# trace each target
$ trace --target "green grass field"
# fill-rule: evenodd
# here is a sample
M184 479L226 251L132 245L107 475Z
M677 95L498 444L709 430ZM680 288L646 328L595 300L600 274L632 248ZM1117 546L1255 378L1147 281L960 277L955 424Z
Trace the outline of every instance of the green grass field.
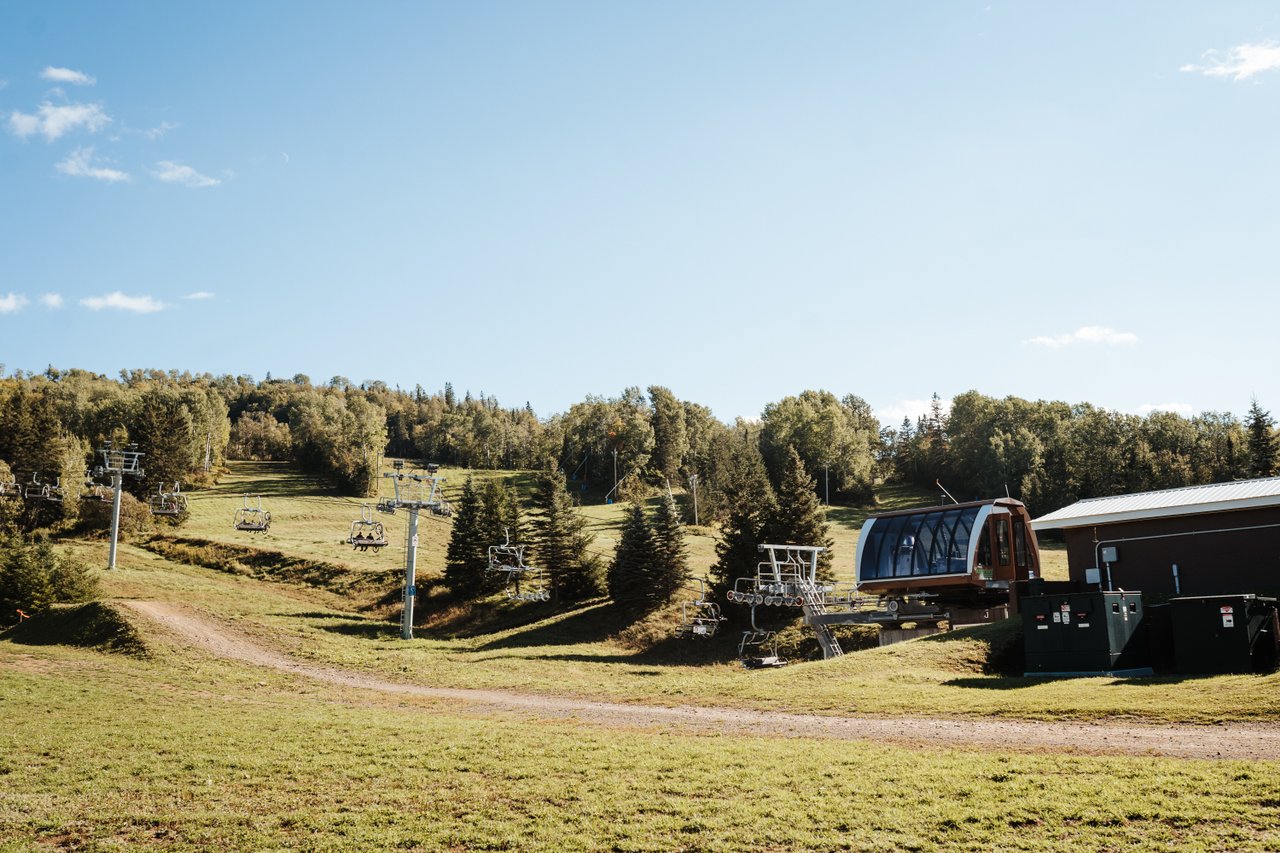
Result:
M436 701L334 686L214 657L179 643L136 616L130 622L147 656L136 653L133 633L112 644L110 618L79 634L80 647L40 643L0 641L0 850L137 846L332 849L913 850L1063 849L1263 850L1280 848L1280 764L1026 753L624 728L470 711ZM848 654L840 659L752 673L736 665L734 635L705 642L667 640L636 650L615 610L603 601L561 612L495 599L458 618L430 599L416 640L401 641L389 607L376 605L378 584L398 598L400 547L362 555L341 544L360 503L333 497L284 466L238 465L217 489L191 496L192 520L164 536L280 551L288 565L214 569L132 544L122 546L118 571L101 574L105 598L183 602L261 644L307 661L435 687L481 687L659 705L703 705L815 713L1184 722L1275 721L1280 713L1280 676L1185 679L1038 681L987 674L992 649L1009 639L1001 625ZM231 518L244 490L263 494L274 524L267 538L232 531ZM832 508L838 566L850 564L860 516L846 508ZM623 507L587 506L599 546L609 551ZM440 569L448 522L432 518L422 567L425 574ZM65 542L92 565L106 565L102 542ZM693 539L694 558L710 565L714 543L708 532ZM900 491L881 503L926 500Z

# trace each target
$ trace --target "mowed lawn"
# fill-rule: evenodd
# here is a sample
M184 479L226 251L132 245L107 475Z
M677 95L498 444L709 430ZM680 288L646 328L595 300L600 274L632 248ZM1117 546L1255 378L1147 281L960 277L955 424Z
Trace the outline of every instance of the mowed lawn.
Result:
M143 659L89 649L0 643L0 850L161 846L177 849L852 850L1280 850L1280 764L1046 754L627 728L468 711L450 703L336 686L214 657L188 647L136 616L151 653ZM332 587L290 583L178 562L134 545L124 545L118 571L100 573L106 598L177 602L256 642L306 660L433 686L480 687L656 704L719 705L796 712L1101 720L1113 718L1202 723L1278 719L1280 675L1185 679L1042 681L988 675L991 633L961 633L766 671L746 671L736 663L733 631L708 643L670 639L639 652L625 641L626 620L606 601L562 611L494 599L477 604L470 616L483 632L421 629L414 641L401 641L396 624ZM238 468L221 490L192 496L192 524L168 534L243 544L254 540L229 529L238 490L253 481L277 520L264 547L352 572L392 571L404 552L388 547L382 569L339 544L360 502L334 498L286 468ZM837 548L850 565L859 517L835 507ZM622 507L586 507L599 542L615 531ZM94 566L106 564L103 542L62 543ZM690 545L709 566L714 544L709 531ZM440 601L426 600L427 622L443 616Z
M1280 767L1274 762L1216 762L907 748L881 744L613 729L513 716L472 716L427 700L375 695L240 666L160 643L149 660L61 647L0 646L0 850L164 847L168 849L789 850L1273 850L1280 846Z

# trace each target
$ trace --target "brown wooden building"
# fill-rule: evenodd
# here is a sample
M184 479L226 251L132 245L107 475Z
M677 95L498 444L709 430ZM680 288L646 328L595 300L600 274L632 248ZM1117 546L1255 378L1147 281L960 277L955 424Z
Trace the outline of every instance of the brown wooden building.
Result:
M1129 589L1157 595L1203 595L1249 593L1280 595L1280 477L1266 478L1084 500L1032 521L1033 531L1064 530L1066 538L1070 576L1074 582L1100 583L1103 589Z

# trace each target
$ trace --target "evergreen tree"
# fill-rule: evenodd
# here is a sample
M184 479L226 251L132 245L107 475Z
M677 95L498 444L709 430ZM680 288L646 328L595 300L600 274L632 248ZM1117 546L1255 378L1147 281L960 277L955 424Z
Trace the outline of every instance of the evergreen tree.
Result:
M757 444L750 441L741 441L735 445L728 463L722 499L725 507L725 517L716 547L717 560L709 573L714 596L719 598L732 587L737 577L754 576L760 557L758 546L763 542L766 526L774 511L775 499Z
M634 607L649 603L652 599L650 579L656 555L654 537L641 504L631 504L615 554L606 572L606 578L608 594L618 604Z
M802 460L794 448L790 448L781 484L778 491L776 509L768 525L768 537L776 544L810 545L824 547L818 558L818 580L829 581L833 578L831 549L833 545L824 510L817 499L814 479L806 471Z
M481 496L472 477L468 477L458 500L454 506L452 533L447 551L444 573L444 584L453 594L460 597L476 596L483 586L488 546L481 528Z
M1262 410L1255 396L1252 401L1245 425L1248 436L1249 462L1248 474L1252 477L1268 477L1276 474L1278 452L1274 424L1269 411Z
M566 488L566 478L562 471L549 471L544 473L535 495L536 514L532 522L535 563L549 575L554 601L574 601L596 596L603 592L602 570L598 560L588 550L593 537L586 529L586 520L575 511Z
M681 588L688 576L687 553L679 510L671 494L667 492L663 496L658 508L653 525L653 544L654 556L650 578L651 599L657 604L665 603Z

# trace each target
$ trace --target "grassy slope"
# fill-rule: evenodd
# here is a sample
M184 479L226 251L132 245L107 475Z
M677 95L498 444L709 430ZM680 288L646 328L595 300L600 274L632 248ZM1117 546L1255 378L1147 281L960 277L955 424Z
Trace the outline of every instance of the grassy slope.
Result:
M212 847L622 849L1117 849L1276 849L1280 844L1280 767L1273 763L1228 763L911 749L884 745L606 730L565 723L467 716L425 700L369 695L213 659L148 636L148 659L0 640L0 847L162 845L191 849ZM102 577L109 596L186 601L266 643L304 657L431 684L499 687L655 702L724 704L789 710L938 713L1088 718L1131 715L1184 720L1275 718L1279 679L1246 677L1125 683L1109 679L1040 683L982 675L993 629L851 654L841 660L749 673L730 663L679 666L671 649L637 655L608 639L620 626L609 608L598 605L474 638L398 641L393 625L352 614L350 600L325 589L279 583L177 563L137 547L125 546L119 571ZM323 538L345 509L303 511L308 504L280 493L271 511L293 520L270 547L316 559L341 559ZM105 545L81 542L71 546L93 564L105 564ZM214 531L211 511L200 534L240 542L233 530ZM732 637L718 654L731 657Z
M498 629L479 636L452 638L441 632L403 643L394 624L351 613L359 600L287 584L267 584L169 561L153 554L126 546L121 570L105 580L116 595L191 601L269 642L314 660L394 675L402 672L438 685L499 687L657 703L705 703L832 712L956 714L1088 719L1115 717L1195 721L1274 719L1280 714L1280 675L1181 679L1043 681L985 675L986 642L964 635L851 654L838 661L801 664L770 672L745 672L735 663L736 637L730 632L712 641L670 641L640 654L615 641L625 624L604 604L546 616L547 606L493 602ZM356 553L338 543L358 513L358 501L314 495L320 488L285 465L239 464L219 489L191 496L192 519L179 534L262 546L394 579L403 551L396 545L377 555ZM230 520L244 490L262 493L274 516L269 540L232 530ZM850 574L856 533L869 510L831 508L837 567ZM442 568L448 521L431 517L418 573L425 578ZM586 506L601 551L610 551L623 506ZM894 509L937 502L933 493L897 486L881 492L879 509ZM691 538L695 572L714 560L713 539L706 535ZM443 470L450 488L460 488L467 472ZM1045 551L1046 576L1066 575L1053 567L1059 552ZM439 616L441 606L428 598L421 606L428 621ZM515 475L519 486L529 487L528 473ZM394 599L400 588L397 578L388 591ZM501 472L477 472L477 476L511 476ZM402 514L386 518L403 526ZM89 562L106 562L96 553Z
M53 846L98 849L124 844L192 848L745 850L783 849L948 850L1033 849L1266 850L1280 846L1280 765L913 749L876 744L747 737L690 736L644 730L610 731L574 723L466 716L426 700L373 696L234 665L163 646L147 661L62 647L0 647L0 849Z

